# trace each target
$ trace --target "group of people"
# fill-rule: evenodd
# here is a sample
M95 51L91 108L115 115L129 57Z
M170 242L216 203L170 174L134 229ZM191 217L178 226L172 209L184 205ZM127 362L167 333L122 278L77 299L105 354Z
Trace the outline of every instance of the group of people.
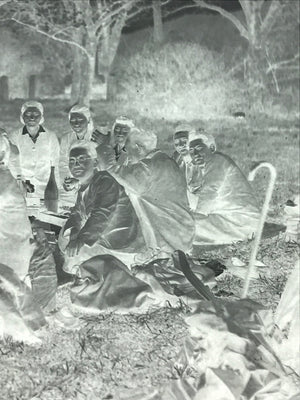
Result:
M157 147L158 137L151 131L139 128L127 117L117 117L109 133L95 129L89 108L82 105L74 105L69 112L70 131L58 141L57 135L44 127L44 110L41 102L29 101L22 105L20 119L23 126L16 132L6 133L2 130L0 159L3 177L10 173L16 179L21 179L26 190L33 191L37 197L42 198L49 178L51 166L55 166L56 181L60 191L60 200L72 205L70 216L60 231L58 243L64 258L64 270L74 274L83 262L97 255L113 255L130 269L133 264L144 264L157 258L168 258L176 249L191 254L197 246L226 244L251 238L256 229L259 216L259 209L252 188L238 166L227 156L217 151L215 139L203 129L196 129L188 125L177 125L173 137L174 153L171 157ZM10 202L7 211L19 206L17 202L7 195L6 202ZM7 254L11 251L9 245L0 243L2 251ZM22 235L22 241L29 239L27 235L11 230L10 235ZM1 193L1 213L5 212Z

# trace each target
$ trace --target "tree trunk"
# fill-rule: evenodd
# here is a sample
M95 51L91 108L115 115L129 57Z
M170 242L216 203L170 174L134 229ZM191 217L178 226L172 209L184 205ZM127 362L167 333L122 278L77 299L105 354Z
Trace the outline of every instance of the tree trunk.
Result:
M80 86L79 102L87 106L89 106L92 95L92 90L95 72L95 54L92 54L88 56L90 57L85 57L85 59L82 65L81 81Z
M257 110L261 109L262 111L264 100L264 96L266 93L266 67L265 63L266 61L264 49L254 47L250 42L249 47L247 65L247 80L250 105L252 109L255 104Z
M98 60L97 66L98 66L97 72L104 77L106 84L106 100L111 100L115 99L116 95L116 86L115 75L113 71L113 65L119 44L122 31L126 21L127 14L128 13L124 12L118 16L113 25L112 23L102 28L102 33L101 42L99 42L98 50L97 54Z
M163 28L162 16L161 7L161 0L154 0L152 1L153 15L153 24L154 28L153 37L154 43L158 44L162 43L164 39Z
M80 91L81 75L81 69L83 61L84 55L77 47L73 47L73 61L72 82L70 104L73 105L79 102Z
M247 20L249 39L247 63L247 79L250 107L254 111L262 110L264 99L264 95L266 87L266 78L265 74L266 66L266 58L264 42L262 39L261 26L261 3L259 2L248 3L251 12L247 16Z

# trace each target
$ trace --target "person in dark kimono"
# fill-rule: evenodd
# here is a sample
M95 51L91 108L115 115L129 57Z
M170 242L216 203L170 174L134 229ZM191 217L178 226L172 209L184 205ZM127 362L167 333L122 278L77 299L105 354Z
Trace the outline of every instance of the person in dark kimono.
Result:
M193 163L202 169L203 175L201 179L201 184L196 185L193 194L198 198L192 211L195 219L196 231L194 245L211 245L228 244L237 241L246 240L251 237L256 230L260 215L257 201L252 188L243 173L230 157L220 152L216 152L216 144L214 138L209 134L197 131L189 136L189 149Z
M64 270L73 274L81 263L96 255L110 254L119 259L129 267L135 255L143 245L138 234L139 226L137 217L129 199L123 187L106 171L97 171L96 150L91 142L82 143L71 146L69 157L69 168L71 173L80 183L80 187L75 205L61 233L59 240L59 245L65 256Z

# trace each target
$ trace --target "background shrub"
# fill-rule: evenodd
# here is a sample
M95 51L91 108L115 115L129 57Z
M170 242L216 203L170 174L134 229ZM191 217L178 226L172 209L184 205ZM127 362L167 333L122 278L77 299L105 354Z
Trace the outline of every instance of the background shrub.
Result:
M157 49L152 42L147 42L141 51L130 56L119 60L117 77L119 84L119 94L118 99L123 105L125 111L135 110L142 116L158 119L178 120L182 119L189 120L197 118L206 119L218 116L228 115L237 109L245 107L242 100L244 89L243 84L231 76L226 67L222 55L196 43L183 42L167 43Z

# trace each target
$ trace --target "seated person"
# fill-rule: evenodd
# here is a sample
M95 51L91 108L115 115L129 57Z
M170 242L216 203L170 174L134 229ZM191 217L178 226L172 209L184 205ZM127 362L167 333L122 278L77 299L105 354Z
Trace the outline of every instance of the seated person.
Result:
M69 163L69 150L72 144L78 141L92 141L93 135L98 132L94 130L94 125L89 108L83 105L74 105L69 112L69 121L71 130L61 138L60 147L60 156L59 165L60 181L62 185L60 196L63 201L74 205L76 200L78 185L78 180L70 176ZM97 145L95 142L95 148Z
M82 141L71 146L69 157L69 168L73 177L79 180L80 185L75 206L72 210L71 215L62 229L59 239L59 246L65 255L64 271L76 274L76 266L96 255L110 254L116 257L129 267L133 261L134 256L144 244L138 232L139 228L138 220L130 201L123 188L107 171L97 171L97 154L93 144L89 142Z
M174 250L190 251L194 235L194 222L189 210L187 195L186 182L175 161L165 154L157 149L157 136L153 133L133 128L127 138L126 143L126 150L128 159L126 163L116 162L113 158L113 150L101 145L97 149L101 169L107 169L125 189L134 207L140 222L142 231L148 251L145 255L145 262L159 254L160 257L169 257Z
M125 145L126 139L130 131L134 126L134 124L132 120L124 116L119 116L115 121L112 128L112 137L116 160L118 160L122 153L123 153L127 150L125 150Z
M198 187L201 182L202 174L201 168L193 164L191 157L189 153L189 135L195 130L189 125L185 124L181 124L175 128L175 132L173 137L175 150L172 157L175 160L183 174L186 180L187 186L187 193L190 206L192 208L195 200L194 199L193 192L195 188L194 185Z
M59 161L59 143L57 137L53 132L49 131L42 126L44 120L43 113L44 111L41 103L34 101L28 101L22 105L20 119L24 127L13 133L9 136L10 142L17 147L19 154L17 159L12 159L9 166L12 173L15 178L20 174L23 181L30 181L30 184L34 185L35 192L35 196L39 198L44 198L44 191L49 179L51 166L55 166L56 179L57 185L59 182L58 165Z
M182 124L176 126L175 131L173 136L173 140L175 151L172 156L172 157L176 162L182 171L185 176L186 174L186 164L191 163L191 157L189 153L189 146L188 141L189 133L193 131L193 128L189 125Z
M33 252L33 248L29 242L32 236L31 227L27 214L26 206L24 198L18 186L16 181L13 177L8 168L10 148L10 145L6 135L0 133L0 180L1 184L0 189L0 247L1 263L13 269L20 279L23 279L28 272L30 260Z
M252 189L246 178L236 164L226 155L216 151L216 146L214 138L209 134L197 131L189 136L189 145L191 157L194 164L202 168L203 174L201 185L195 185L194 193L198 199L193 210L196 226L195 245L226 244L251 238L256 229L260 214L257 202Z

